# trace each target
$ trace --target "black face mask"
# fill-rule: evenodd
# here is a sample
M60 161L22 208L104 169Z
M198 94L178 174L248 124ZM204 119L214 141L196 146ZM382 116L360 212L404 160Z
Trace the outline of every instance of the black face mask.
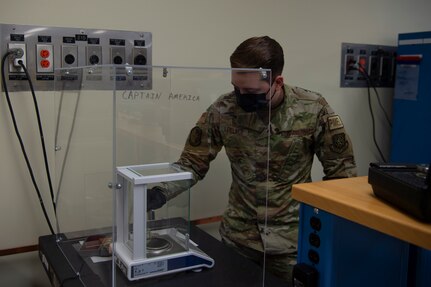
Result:
M240 107L245 111L248 112L253 112L259 110L263 110L268 109L268 101L266 98L267 93L252 94L244 93L245 94L240 93L239 89L235 89L235 93L237 102Z

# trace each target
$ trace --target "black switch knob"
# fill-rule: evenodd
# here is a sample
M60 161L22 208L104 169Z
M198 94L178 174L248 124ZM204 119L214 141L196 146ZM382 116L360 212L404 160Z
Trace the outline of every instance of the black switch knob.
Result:
M134 60L134 64L137 65L146 65L147 61L146 57L142 55L137 55Z
M113 59L113 63L116 64L122 64L123 60L121 56L115 56Z
M64 59L65 63L67 63L69 65L73 64L75 61L75 56L71 54L67 54Z
M91 56L90 56L89 60L90 64L94 65L98 64L100 59L99 58L97 55L93 55Z

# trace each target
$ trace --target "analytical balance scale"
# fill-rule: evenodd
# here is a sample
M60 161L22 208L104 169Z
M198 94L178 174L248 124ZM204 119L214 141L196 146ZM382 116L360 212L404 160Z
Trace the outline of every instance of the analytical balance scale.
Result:
M153 185L162 185L168 183L173 183L192 179L192 174L181 170L178 166L168 163L151 164L117 167L117 171L116 214L116 241L114 245L114 251L116 263L129 280L134 280L152 277L188 270L194 270L198 271L204 268L212 268L215 261L198 248L196 244L189 238L189 196L182 208L179 216L154 219L154 211L147 211L147 190ZM165 208L171 208L169 201Z

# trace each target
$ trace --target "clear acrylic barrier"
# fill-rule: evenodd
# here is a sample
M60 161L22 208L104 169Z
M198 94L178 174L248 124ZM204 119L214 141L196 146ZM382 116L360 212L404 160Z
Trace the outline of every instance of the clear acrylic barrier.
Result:
M57 243L76 276L62 279L67 281L77 278L86 286L91 286L94 279L94 271L92 257L101 255L105 258L111 259L108 248L112 232L113 204L113 192L108 185L113 182L114 144L114 117L116 82L116 68L107 66L105 67L89 67L61 69L55 71L55 130L55 190L57 226ZM99 90L101 80L104 88ZM105 282L110 284L110 278ZM106 274L110 273L109 269Z
M92 286L96 280L107 286L128 286L137 280L147 281L155 284L164 280L172 280L169 274L185 272L189 269L201 269L210 273L214 259L193 240L190 214L194 204L211 206L212 202L190 202L194 194L199 192L203 185L195 184L199 176L193 165L183 165L188 161L179 156L201 156L207 152L210 157L224 152L233 161L237 153L241 153L243 143L236 137L223 138L230 141L226 149L226 143L217 142L219 135L215 134L214 126L221 128L217 132L230 133L237 128L231 120L248 118L250 113L234 112L223 106L211 106L222 94L235 101L231 82L232 73L250 73L262 75L270 83L271 71L261 69L234 69L140 66L100 66L58 70L56 77L56 150L57 230L58 244L84 286ZM270 113L269 108L258 116L265 128L255 142L247 143L247 152L256 152L249 157L255 168L244 171L231 170L232 174L239 172L251 181L259 181L254 190L257 204L255 221L259 222L261 226L266 224L267 181L268 159L268 129ZM147 211L147 195L156 186L168 191L168 201L160 208ZM127 90L123 81L133 80L133 70L147 73L149 81L142 90ZM194 255L205 262L176 269L168 267L172 258L188 258ZM253 286L265 286L263 267ZM206 122L198 121L206 110L211 115ZM216 181L225 182L230 179L215 175ZM108 261L110 252L116 254L117 260ZM224 264L230 259L215 261L215 266ZM209 192L224 192L215 187ZM103 80L103 88L96 82ZM229 162L225 162L225 168L229 170ZM208 218L220 214L207 214ZM194 129L198 122L200 130ZM264 242L260 248L265 251ZM186 147L188 154L182 153Z

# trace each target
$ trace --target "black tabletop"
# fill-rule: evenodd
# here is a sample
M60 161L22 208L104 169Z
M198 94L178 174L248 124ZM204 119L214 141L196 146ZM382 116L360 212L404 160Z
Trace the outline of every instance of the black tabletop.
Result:
M224 286L229 287L288 286L285 282L269 274L263 275L262 268L239 254L197 227L191 225L190 238L199 245L201 250L215 260L214 268L204 269L200 272L186 271L135 281L129 281L119 268L115 267L115 286L146 286L163 287L167 286L184 287L196 286L215 287ZM45 267L50 266L48 273L54 273L59 283L66 287L79 286L89 286L93 287L104 286L112 286L112 262L108 261L97 263L93 263L89 256L83 256L78 251L77 247L81 238L71 238L63 239L59 244L54 235L39 237L39 248L45 262ZM79 272L79 279L75 272Z

